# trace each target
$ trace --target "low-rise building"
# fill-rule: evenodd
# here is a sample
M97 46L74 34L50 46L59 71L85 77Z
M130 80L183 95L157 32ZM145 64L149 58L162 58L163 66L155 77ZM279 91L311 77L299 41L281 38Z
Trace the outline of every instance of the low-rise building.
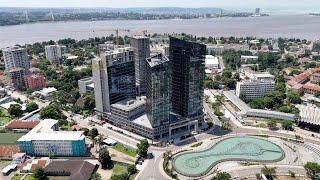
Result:
M45 87L45 77L43 75L39 74L35 75L37 74L34 74L30 75L24 76L24 79L25 87L31 89L35 91L36 90L41 89Z
M57 91L57 89L53 87L49 87L47 88L43 88L42 90L33 92L32 95L34 96L38 96L38 97L46 99L46 98L50 97L53 93Z
M74 159L76 160L51 160L51 161L45 168L45 170L48 176L53 176L57 177L58 180L60 176L62 179L81 180L86 180L90 179L91 175L96 171L99 165L99 161L98 163L97 160L78 160Z
M258 60L258 56L243 56L242 54L241 59L241 61L244 62L256 62Z
M205 64L205 68L208 69L212 70L213 69L218 69L219 67L219 59L217 57L210 55L206 55Z
M94 93L94 83L92 77L88 78L78 80L79 93L82 95L88 93Z
M51 156L49 155L58 156L85 156L87 151L85 141L85 137L82 131L59 131L58 121L50 119L43 120L35 127L25 135L18 139L17 142L19 146L21 152L25 153L29 155L38 156Z
M242 99L245 100L252 100L257 98L261 98L265 95L270 92L273 92L275 87L275 82L273 81L264 81L252 80L249 80L245 81L237 82L236 89L236 95Z
M310 82L316 84L318 84L320 81L320 73L315 73L311 75L310 78Z
M298 120L300 126L302 126L310 128L314 128L319 130L320 128L320 108L316 107L317 106L303 105L298 105L296 106L300 111L300 117L299 122Z
M32 129L40 123L40 121L32 120L31 121L27 120L14 120L10 121L6 126L5 124L5 129L13 131L22 131L26 130L27 131Z
M309 94L315 94L320 92L320 87L319 85L315 83L313 83L318 81L320 77L319 72L320 74L320 68L312 68L314 69L309 69L296 76L287 82L286 84L288 88L297 92L303 92Z
M144 97L137 97L137 99L135 99L129 98L113 104L111 106L111 111L108 117L108 122L113 125L129 131L140 135L148 138L153 139L153 132L151 124L146 114L146 98Z
M296 118L297 117L293 114L267 110L259 109L253 109L251 108L237 96L231 91L222 92L227 99L227 100L231 101L231 103L235 105L239 110L240 111L236 112L236 117L241 121L243 121L243 118L251 117L258 118L274 119L283 120L287 120L294 121Z

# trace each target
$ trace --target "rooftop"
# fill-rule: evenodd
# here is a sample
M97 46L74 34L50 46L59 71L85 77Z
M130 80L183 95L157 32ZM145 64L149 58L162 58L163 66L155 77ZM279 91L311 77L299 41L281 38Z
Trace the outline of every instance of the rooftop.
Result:
M259 113L270 114L280 116L285 116L293 118L295 117L295 115L290 113L286 113L274 111L267 110L261 109L251 109L246 112L248 113Z
M33 121L21 120L14 120L12 121L4 127L7 129L31 129L38 125L40 122L41 121L37 121L31 120Z
M304 90L305 89L309 89L315 91L319 91L320 93L320 86L316 84L314 84L310 82L309 82L303 85Z
M210 55L206 55L205 62L206 65L212 65L210 64L215 65L219 65L219 61L217 57Z
M141 35L136 35L131 38L135 39L149 39L149 37Z
M119 54L126 52L133 51L133 48L131 47L124 47L120 48L117 48L113 50L109 50L105 52L106 55L110 55Z
M162 54L157 54L152 57L148 58L147 59L147 63L151 66L149 67L153 67L161 64L165 62L167 62L170 60L165 56L160 55Z
M241 58L247 58L258 59L258 56L246 56L242 55Z
M134 123L151 129L152 127L150 121L148 119L147 115L145 114L133 120Z
M90 161L82 160L52 160L51 163L46 166L45 171L50 175L51 173L54 174L58 172L64 173L68 173L70 174L68 179L79 180L89 180L96 167L96 164L92 164Z
M126 111L130 111L137 108L145 105L146 103L145 97L141 96L143 97L137 97L137 99L129 98L126 99L113 104L110 106L112 107Z
M223 93L227 98L228 99L241 111L246 111L252 109L244 102L231 91L224 91Z
M46 119L41 121L39 121L41 122L25 135L21 137L18 141L29 141L44 140L42 141L49 140L47 141L54 140L68 140L73 141L85 139L82 131L75 131L77 132L71 131L56 131L54 127L58 122L57 120L50 119Z

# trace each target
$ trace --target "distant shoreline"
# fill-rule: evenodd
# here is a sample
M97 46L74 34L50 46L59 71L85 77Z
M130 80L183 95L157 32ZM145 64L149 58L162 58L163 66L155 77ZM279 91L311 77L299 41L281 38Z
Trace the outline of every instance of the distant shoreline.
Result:
M155 33L161 34L182 33L192 34L197 36L210 37L228 37L232 36L237 37L248 37L246 36L261 38L297 38L311 40L320 39L319 28L320 30L320 18L305 14L303 15L277 15L257 17L240 17L234 18L228 17L220 18L198 19L189 19L175 20L171 19L151 20L130 20L86 21L69 21L41 22L17 25L13 26L0 26L0 48L10 47L16 44L28 44L38 42L68 38L72 38L78 40L104 36L114 34L113 29L130 29L130 33L120 33L129 36L141 33L144 29L151 35Z

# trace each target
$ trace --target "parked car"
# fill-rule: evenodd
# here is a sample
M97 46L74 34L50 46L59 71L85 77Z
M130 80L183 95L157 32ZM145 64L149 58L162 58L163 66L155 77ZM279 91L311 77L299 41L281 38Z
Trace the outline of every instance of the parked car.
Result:
M153 159L154 157L153 153L148 153L147 155L147 159Z

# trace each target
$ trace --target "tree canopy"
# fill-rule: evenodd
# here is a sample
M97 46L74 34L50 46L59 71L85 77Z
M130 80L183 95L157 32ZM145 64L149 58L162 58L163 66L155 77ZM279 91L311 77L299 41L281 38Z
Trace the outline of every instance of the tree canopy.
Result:
M109 156L109 152L105 147L103 150L102 148L99 152L99 162L102 164L102 168L107 168L107 169L111 168L113 164L111 158L110 154Z
M11 104L8 110L8 113L13 116L18 117L20 117L23 113L23 111L20 105L18 104Z
M26 110L27 112L31 112L37 110L39 108L38 104L34 102L31 102L26 105Z
M61 120L65 120L67 117L65 115L64 116L62 111L58 106L54 105L50 105L40 110L40 118L43 119L50 119Z
M219 172L210 180L231 180L231 178L232 178L230 174L226 172Z
M307 162L304 166L305 170L307 171L307 175L311 178L316 178L316 174L319 173L320 173L320 165L318 163L314 162Z
M149 146L150 146L147 140L145 139L143 140L141 140L140 143L137 144L138 150L137 148L137 153L142 156L145 157L147 156Z

